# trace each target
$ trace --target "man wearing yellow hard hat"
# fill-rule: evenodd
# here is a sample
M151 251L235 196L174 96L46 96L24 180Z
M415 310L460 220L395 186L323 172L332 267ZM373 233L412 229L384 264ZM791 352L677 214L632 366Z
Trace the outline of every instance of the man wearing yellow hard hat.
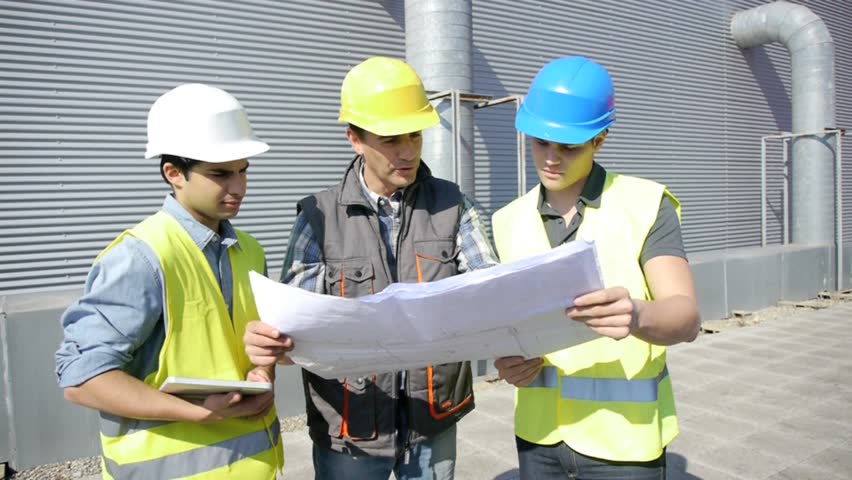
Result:
M66 310L62 318L65 337L56 355L56 371L67 400L100 411L104 479L226 478L274 479L284 460L272 392L250 397L235 392L212 394L193 402L157 390L169 376L220 380L273 382L274 369L252 366L240 342L247 321L258 318L248 278L249 270L266 271L265 251L253 237L232 227L229 220L237 215L246 191L247 158L264 153L270 147L255 136L243 107L232 95L218 88L200 84L184 84L160 95L149 111L147 157L160 159L160 174L172 189L160 211L123 233L97 257L87 279L83 296Z
M349 124L345 134L356 154L338 186L301 200L282 274L282 281L314 292L345 297L356 297L376 293L396 282L427 282L497 264L477 210L456 184L433 177L421 158L422 130L437 125L439 118L427 98L421 81L411 67L398 60L378 57L369 59L351 69L342 82L340 120ZM314 443L313 458L317 479L387 479L392 471L398 479L452 479L454 474L457 421L473 409L472 375L468 362L426 366L416 370L328 380L303 370L309 429ZM287 364L291 340L265 324L251 323L245 338L250 359L257 365Z

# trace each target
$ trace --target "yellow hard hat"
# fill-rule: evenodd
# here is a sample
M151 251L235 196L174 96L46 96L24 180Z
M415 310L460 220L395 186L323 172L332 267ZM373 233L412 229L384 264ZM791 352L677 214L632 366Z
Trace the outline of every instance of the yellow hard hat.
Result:
M380 136L393 136L422 130L438 124L439 120L437 113L429 102L420 78L410 66L399 60L383 57L372 57L357 65L350 70L344 79L341 90L341 103L339 121L349 123Z

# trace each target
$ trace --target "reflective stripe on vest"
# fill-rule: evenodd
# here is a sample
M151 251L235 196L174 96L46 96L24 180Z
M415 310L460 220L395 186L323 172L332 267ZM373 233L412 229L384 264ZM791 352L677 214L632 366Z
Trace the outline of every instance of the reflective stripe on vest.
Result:
M607 402L656 402L658 398L658 384L669 375L666 366L662 371L657 377L650 379L621 379L591 378L563 376L561 382L560 396L564 399L568 399ZM545 366L533 382L524 388L557 388L557 368L552 366Z
M134 480L142 480L166 478L181 478L216 469L232 464L240 460L254 456L270 449L270 442L273 446L279 444L280 432L280 424L277 417L269 428L269 433L265 430L260 430L215 444L201 447L181 453L160 458L134 463L119 465L107 457L103 457L105 467L109 475L115 478Z
M168 421L148 420L143 420L127 418L101 412L100 415L100 425L101 431L105 436L112 437L117 437L132 434L142 430L147 430L173 422Z

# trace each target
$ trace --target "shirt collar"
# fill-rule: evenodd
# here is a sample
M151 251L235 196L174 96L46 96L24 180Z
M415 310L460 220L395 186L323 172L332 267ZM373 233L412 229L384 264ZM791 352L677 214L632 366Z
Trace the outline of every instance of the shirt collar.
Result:
M600 208L601 196L604 188L606 177L606 172L605 168L596 162L593 162L592 168L584 186L578 198L578 206L581 202L585 206L590 206L594 208ZM543 185L539 189L538 211L542 214L561 216L545 201L545 189Z
M358 178L362 191L373 209L377 211L379 202L383 197L369 189L364 178L363 172L365 167L364 167L363 162L358 170L357 169ZM388 202L394 201L398 201L402 196L404 189L395 191L388 200Z
M220 243L225 249L238 244L235 230L228 220L224 220L220 222L220 229L221 233L214 232L207 227L196 220L175 198L172 194L167 194L161 209L176 219L189 235L193 242L202 250L212 242Z

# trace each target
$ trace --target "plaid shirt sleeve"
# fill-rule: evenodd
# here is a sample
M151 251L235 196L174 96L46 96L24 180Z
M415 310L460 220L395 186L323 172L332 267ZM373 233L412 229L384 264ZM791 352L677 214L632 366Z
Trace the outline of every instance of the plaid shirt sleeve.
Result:
M280 280L283 283L316 293L325 294L323 277L325 273L325 266L322 256L322 250L317 238L314 234L306 215L302 212L297 217L292 229L287 253L285 257Z
M499 263L490 243L489 236L482 221L478 209L473 201L464 194L464 211L462 215L456 241L460 248L458 259L458 269L460 273L495 266Z

